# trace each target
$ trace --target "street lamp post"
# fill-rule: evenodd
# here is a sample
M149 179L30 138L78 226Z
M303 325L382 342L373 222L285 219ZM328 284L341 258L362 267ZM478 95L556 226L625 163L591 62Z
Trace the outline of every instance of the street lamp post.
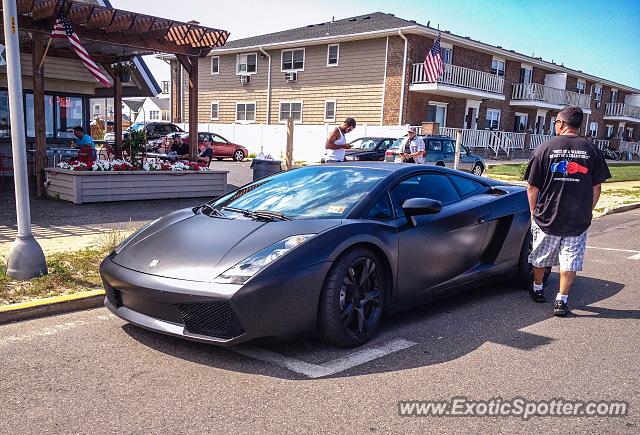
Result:
M8 254L7 275L18 280L26 280L47 274L47 267L43 251L31 232L30 207L27 174L25 129L23 103L18 24L16 8L16 0L2 0L3 7L4 32L6 49L7 75L10 112L13 166L18 230L18 234Z

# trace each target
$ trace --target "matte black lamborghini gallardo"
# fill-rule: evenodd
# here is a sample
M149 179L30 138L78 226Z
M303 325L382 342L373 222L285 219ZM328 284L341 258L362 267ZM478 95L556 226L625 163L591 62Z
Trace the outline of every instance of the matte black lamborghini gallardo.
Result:
M431 300L468 286L503 279L516 279L519 286L528 287L531 277L527 257L530 246L530 216L525 189L441 167L370 162L335 164L300 168L261 179L202 206L177 211L147 225L125 241L102 262L100 269L107 295L105 305L124 320L152 330L197 341L229 346L259 337L285 336L313 332L332 344L349 347L360 345L373 336L384 314Z

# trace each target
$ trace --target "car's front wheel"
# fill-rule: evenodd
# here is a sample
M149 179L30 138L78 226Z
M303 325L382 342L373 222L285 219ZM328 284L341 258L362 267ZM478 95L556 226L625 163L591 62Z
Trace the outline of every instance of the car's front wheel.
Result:
M476 163L473 168L472 171L473 174L479 176L481 176L483 172L484 169L482 165L478 163Z
M241 150L235 150L233 156L233 160L238 162L243 160L245 157L245 153Z
M322 339L331 344L342 347L354 347L362 345L373 336L381 320L384 307L385 289L384 275L380 261L369 249L359 248L348 252L339 258L330 271L322 291L319 306L319 332Z
M521 248L518 266L518 275L516 279L516 285L521 288L526 290L530 289L533 282L533 267L529 260L529 256L533 248L533 240L531 231L529 229L523 243ZM543 283L546 283L551 273L551 267L546 267L543 279Z

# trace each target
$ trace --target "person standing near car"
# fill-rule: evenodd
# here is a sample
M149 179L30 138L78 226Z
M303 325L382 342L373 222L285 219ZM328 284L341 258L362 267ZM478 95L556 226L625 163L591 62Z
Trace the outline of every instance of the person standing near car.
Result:
M545 302L543 284L545 268L560 264L560 287L554 303L554 316L565 316L569 311L567 303L570 289L577 273L582 270L588 228L592 219L592 212L598 201L601 191L601 184L612 176L601 153L585 139L577 135L583 119L583 111L578 107L565 107L559 114L554 124L556 136L538 147L533 154L525 173L525 178L529 185L527 191L532 218L531 227L533 238L533 249L528 260L533 266L534 281L530 293L535 302Z
M403 151L402 156L403 162L423 164L425 161L425 144L422 138L417 135L417 128L409 126L407 131L407 135L403 145Z
M345 157L345 150L351 148L351 145L347 144L345 134L353 131L356 127L356 120L353 118L347 118L340 126L336 127L328 137L325 145L326 153L322 161L323 163L340 162L344 161Z

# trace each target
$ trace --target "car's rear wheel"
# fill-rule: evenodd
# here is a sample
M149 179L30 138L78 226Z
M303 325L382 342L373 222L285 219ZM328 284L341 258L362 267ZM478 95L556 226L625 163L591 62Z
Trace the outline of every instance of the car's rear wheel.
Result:
M319 332L322 339L331 344L342 347L354 347L362 345L373 336L381 320L384 305L385 291L384 274L380 261L369 249L359 248L348 252L339 258L330 271L322 291L319 307Z
M238 162L243 160L245 157L245 153L241 150L235 150L233 154L233 160L238 161Z
M482 165L483 164L477 163L473 166L472 172L474 175L481 176L483 172L484 169Z
M530 289L533 282L533 267L528 258L533 248L533 239L531 231L529 229L523 243L521 248L518 266L518 275L516 279L516 285L521 288L526 290ZM543 279L543 283L546 283L551 273L551 267L546 267Z

